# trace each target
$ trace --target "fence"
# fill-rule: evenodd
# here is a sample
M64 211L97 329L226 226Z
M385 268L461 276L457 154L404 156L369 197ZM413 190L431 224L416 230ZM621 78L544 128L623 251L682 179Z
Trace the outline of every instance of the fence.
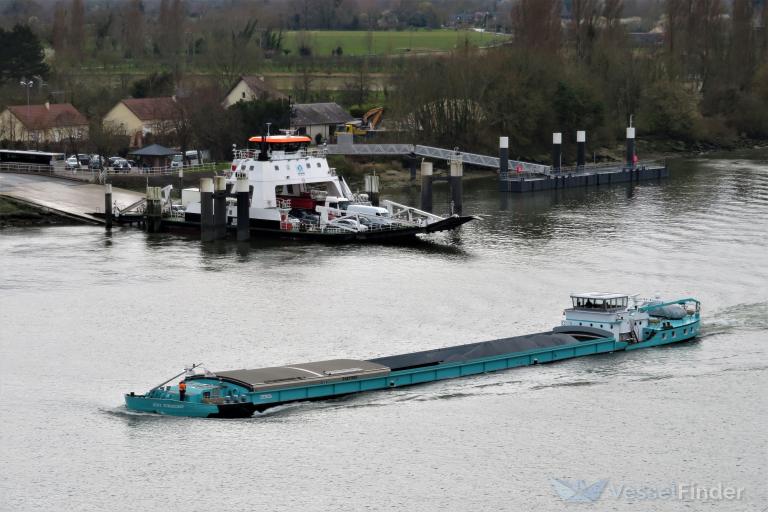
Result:
M117 170L109 168L99 169L84 168L68 169L46 165L42 165L7 162L0 162L0 172L41 175L51 176L88 182L103 182L107 176L177 176L181 170L186 173L213 172L217 170L218 164L210 163L178 167L153 167L149 168L135 167L124 170Z

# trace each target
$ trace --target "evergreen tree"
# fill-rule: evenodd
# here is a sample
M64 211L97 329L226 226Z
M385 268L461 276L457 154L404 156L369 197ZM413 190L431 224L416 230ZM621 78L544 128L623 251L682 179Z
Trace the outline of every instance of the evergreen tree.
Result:
M27 25L15 25L12 30L6 31L0 28L0 83L19 80L23 78L31 78L36 76L45 77L48 72L48 67L44 61L43 47L40 40Z

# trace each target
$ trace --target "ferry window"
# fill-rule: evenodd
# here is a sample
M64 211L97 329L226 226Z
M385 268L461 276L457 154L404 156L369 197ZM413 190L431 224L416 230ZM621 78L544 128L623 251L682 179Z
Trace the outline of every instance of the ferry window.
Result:
M687 334L687 328L683 330L683 334Z
M672 331L671 333L671 337L675 337L676 335L675 331Z
M275 165L274 168L276 171L279 171L279 166L277 165Z
M293 194L293 186L292 184L288 184L287 187L287 193L289 194Z
M316 165L319 169L321 167L321 163L319 162L318 161Z
M590 323L590 327L593 327L593 323Z
M337 208L338 206L338 204L334 202L330 202L332 203L329 203L329 207L333 208Z
M255 166L251 165L250 168L250 170L254 170Z
M582 322L579 322L580 327L582 324L583 326Z
M603 328L603 324L600 324L600 328Z
M662 339L666 339L666 333L662 333Z

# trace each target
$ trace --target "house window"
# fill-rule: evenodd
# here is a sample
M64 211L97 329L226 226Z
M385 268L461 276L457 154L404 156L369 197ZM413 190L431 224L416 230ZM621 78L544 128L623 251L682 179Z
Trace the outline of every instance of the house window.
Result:
M242 94L242 98L245 99L246 97L246 92L244 91L240 94Z

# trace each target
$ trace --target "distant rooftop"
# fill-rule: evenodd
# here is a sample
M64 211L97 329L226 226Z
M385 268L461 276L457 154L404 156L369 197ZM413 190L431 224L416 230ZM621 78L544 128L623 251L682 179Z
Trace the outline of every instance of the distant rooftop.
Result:
M142 121L161 120L166 120L175 118L178 114L178 108L174 97L155 97L153 98L131 98L123 99L122 103Z
M61 104L21 105L8 106L8 110L28 129L46 129L88 125L87 119L70 103L63 103Z
M355 119L344 109L336 103L330 103L319 103L297 104L293 105L293 112L291 120L291 125L295 127L318 125L331 125L347 123Z
M273 87L260 76L250 75L243 75L241 78L252 91L264 93L272 99L285 99L288 97Z

